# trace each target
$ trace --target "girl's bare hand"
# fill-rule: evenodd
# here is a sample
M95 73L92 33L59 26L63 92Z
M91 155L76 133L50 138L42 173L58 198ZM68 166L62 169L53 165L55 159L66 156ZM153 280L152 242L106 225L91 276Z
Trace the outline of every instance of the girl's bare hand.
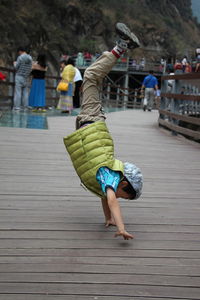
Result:
M126 240L132 239L135 237L127 232L128 231L122 230L124 231L118 231L115 235L115 237L121 236Z
M112 226L116 226L116 224L114 220L112 219L110 219L106 221L105 226L107 227Z

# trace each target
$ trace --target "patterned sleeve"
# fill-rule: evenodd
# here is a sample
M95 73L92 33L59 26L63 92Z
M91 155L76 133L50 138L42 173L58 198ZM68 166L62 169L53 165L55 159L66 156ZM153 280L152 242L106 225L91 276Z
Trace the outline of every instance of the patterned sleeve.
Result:
M121 179L121 175L120 172L116 171L114 171L106 167L101 167L97 172L96 178L101 187L102 190L105 195L108 187L114 190L115 193L117 189Z

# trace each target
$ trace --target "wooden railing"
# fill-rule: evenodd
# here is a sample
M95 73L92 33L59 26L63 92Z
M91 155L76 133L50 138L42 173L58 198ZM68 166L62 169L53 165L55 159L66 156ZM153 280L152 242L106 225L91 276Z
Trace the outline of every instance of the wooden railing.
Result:
M188 73L190 74L170 75L161 77L162 83L161 94L161 98L159 110L159 125L167 128L172 131L172 133L176 135L178 133L195 140L200 142L200 73Z
M112 84L107 82L106 84L102 85L102 87L100 95L103 105L107 107L122 108L142 108L142 99L140 93L140 89L135 89L123 88L122 86L112 83ZM4 73L7 77L6 81L2 81L0 84L0 108L5 107L3 108L11 109L13 105L14 87L14 79L15 73L14 69L8 68L0 67L0 71ZM46 106L56 107L59 98L59 94L56 90L56 87L60 78L55 76L46 76ZM30 82L29 87L31 84L31 77Z
M1 81L0 84L0 107L10 108L13 106L14 86L14 81L15 73L14 69L10 68L0 67L0 71L6 75L6 81ZM49 106L56 106L59 96L59 95L56 90L56 87L60 78L56 76L48 76L47 74L46 79L46 105ZM30 86L31 84L31 78L30 76L29 85Z
M104 85L103 84L102 89L100 95L101 101L102 99L103 106L107 107L116 108L142 108L143 104L143 98L141 94L141 90L140 89L136 89L124 88L119 85L111 84L112 83L108 83Z
M162 73L161 68L162 70L160 63L156 62L145 61L143 65L141 62L137 62L133 63L134 60L129 57L121 57L123 58L119 58L116 64L113 68L114 71L122 71L127 72L142 73L142 72L146 73L150 70L152 70L156 73ZM74 59L76 63L77 68L81 69L79 70L84 70L94 62L96 60L90 59L84 60L84 58L80 64L80 61L74 57Z

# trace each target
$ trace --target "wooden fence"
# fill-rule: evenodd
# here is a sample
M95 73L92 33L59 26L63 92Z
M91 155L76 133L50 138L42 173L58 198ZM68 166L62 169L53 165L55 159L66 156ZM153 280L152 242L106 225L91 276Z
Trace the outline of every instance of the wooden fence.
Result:
M103 105L107 107L122 108L141 108L142 104L142 99L140 93L140 89L135 89L123 88L122 86L112 83L112 84L105 80L104 84L103 84L101 89L100 96L102 100ZM11 109L13 105L14 87L14 79L15 73L14 69L8 68L0 67L0 71L4 73L7 77L6 81L2 81L0 84L0 108L4 108ZM56 90L56 87L60 78L56 76L46 76L46 106L49 107L49 106L54 107L56 106L59 98L59 94ZM29 84L31 86L31 79Z
M143 104L143 96L142 96L140 88L136 89L125 88L120 86L121 85L116 85L112 83L106 83L106 84L102 86L102 91L101 89L100 97L104 106L110 108L108 107L115 108L142 108Z
M15 70L11 68L0 67L0 71L6 75L6 81L1 81L0 84L0 108L8 108L6 109L12 108L13 105L14 87ZM46 76L46 102L47 106L56 106L59 96L57 92L56 91L56 87L59 80L59 77L55 76ZM29 87L31 84L31 76L30 78Z
M159 117L158 121L159 125L171 130L173 134L179 133L184 135L197 141L200 141L200 73L188 73L190 74L168 75L162 76L161 81L161 98L160 103L155 103L154 108L159 108ZM106 78L101 88L100 97L104 106L108 108L142 108L143 104L143 98L140 89L135 89L125 88L112 82L112 83L109 82L109 78ZM0 67L0 71L7 75L7 80L0 83L0 108L11 109L13 104L14 86L14 79L15 73L13 69L9 68ZM59 93L55 90L60 77L55 76L46 76L46 107L56 107L59 97Z
M161 93L161 100L159 110L159 119L158 121L160 126L163 126L171 130L173 134L180 133L187 137L191 138L195 140L200 141L200 73L188 73L190 74L170 75L161 77L162 84Z

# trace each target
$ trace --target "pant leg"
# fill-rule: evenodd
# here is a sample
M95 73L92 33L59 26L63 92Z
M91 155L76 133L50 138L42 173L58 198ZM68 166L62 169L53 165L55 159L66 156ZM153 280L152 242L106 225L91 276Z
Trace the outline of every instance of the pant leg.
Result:
M29 97L28 85L27 78L24 77L23 80L22 96L22 101L21 99L22 103L23 108L24 107L27 107L28 105L28 95Z
M149 99L147 108L150 109L154 108L153 107L154 100L155 96L154 92L154 88L150 88L149 91Z
M109 52L104 52L91 66L87 68L84 74L83 87L82 85L83 96L80 113L77 118L76 127L79 128L81 123L86 122L93 121L93 122L102 120L103 121L105 120L105 116L102 108L101 101L99 95L100 89L100 85L104 77L111 71L112 67L116 64L117 60L113 53Z
M146 106L148 105L149 99L149 89L147 88L145 88L144 102L143 104Z
M76 108L80 107L80 89L83 81L81 80L77 81L75 83L75 89L73 99L73 106Z
M22 79L21 77L23 76L16 75L15 78L15 85L14 98L13 103L14 101L14 108L19 109L21 105L22 90L23 86L22 83Z

